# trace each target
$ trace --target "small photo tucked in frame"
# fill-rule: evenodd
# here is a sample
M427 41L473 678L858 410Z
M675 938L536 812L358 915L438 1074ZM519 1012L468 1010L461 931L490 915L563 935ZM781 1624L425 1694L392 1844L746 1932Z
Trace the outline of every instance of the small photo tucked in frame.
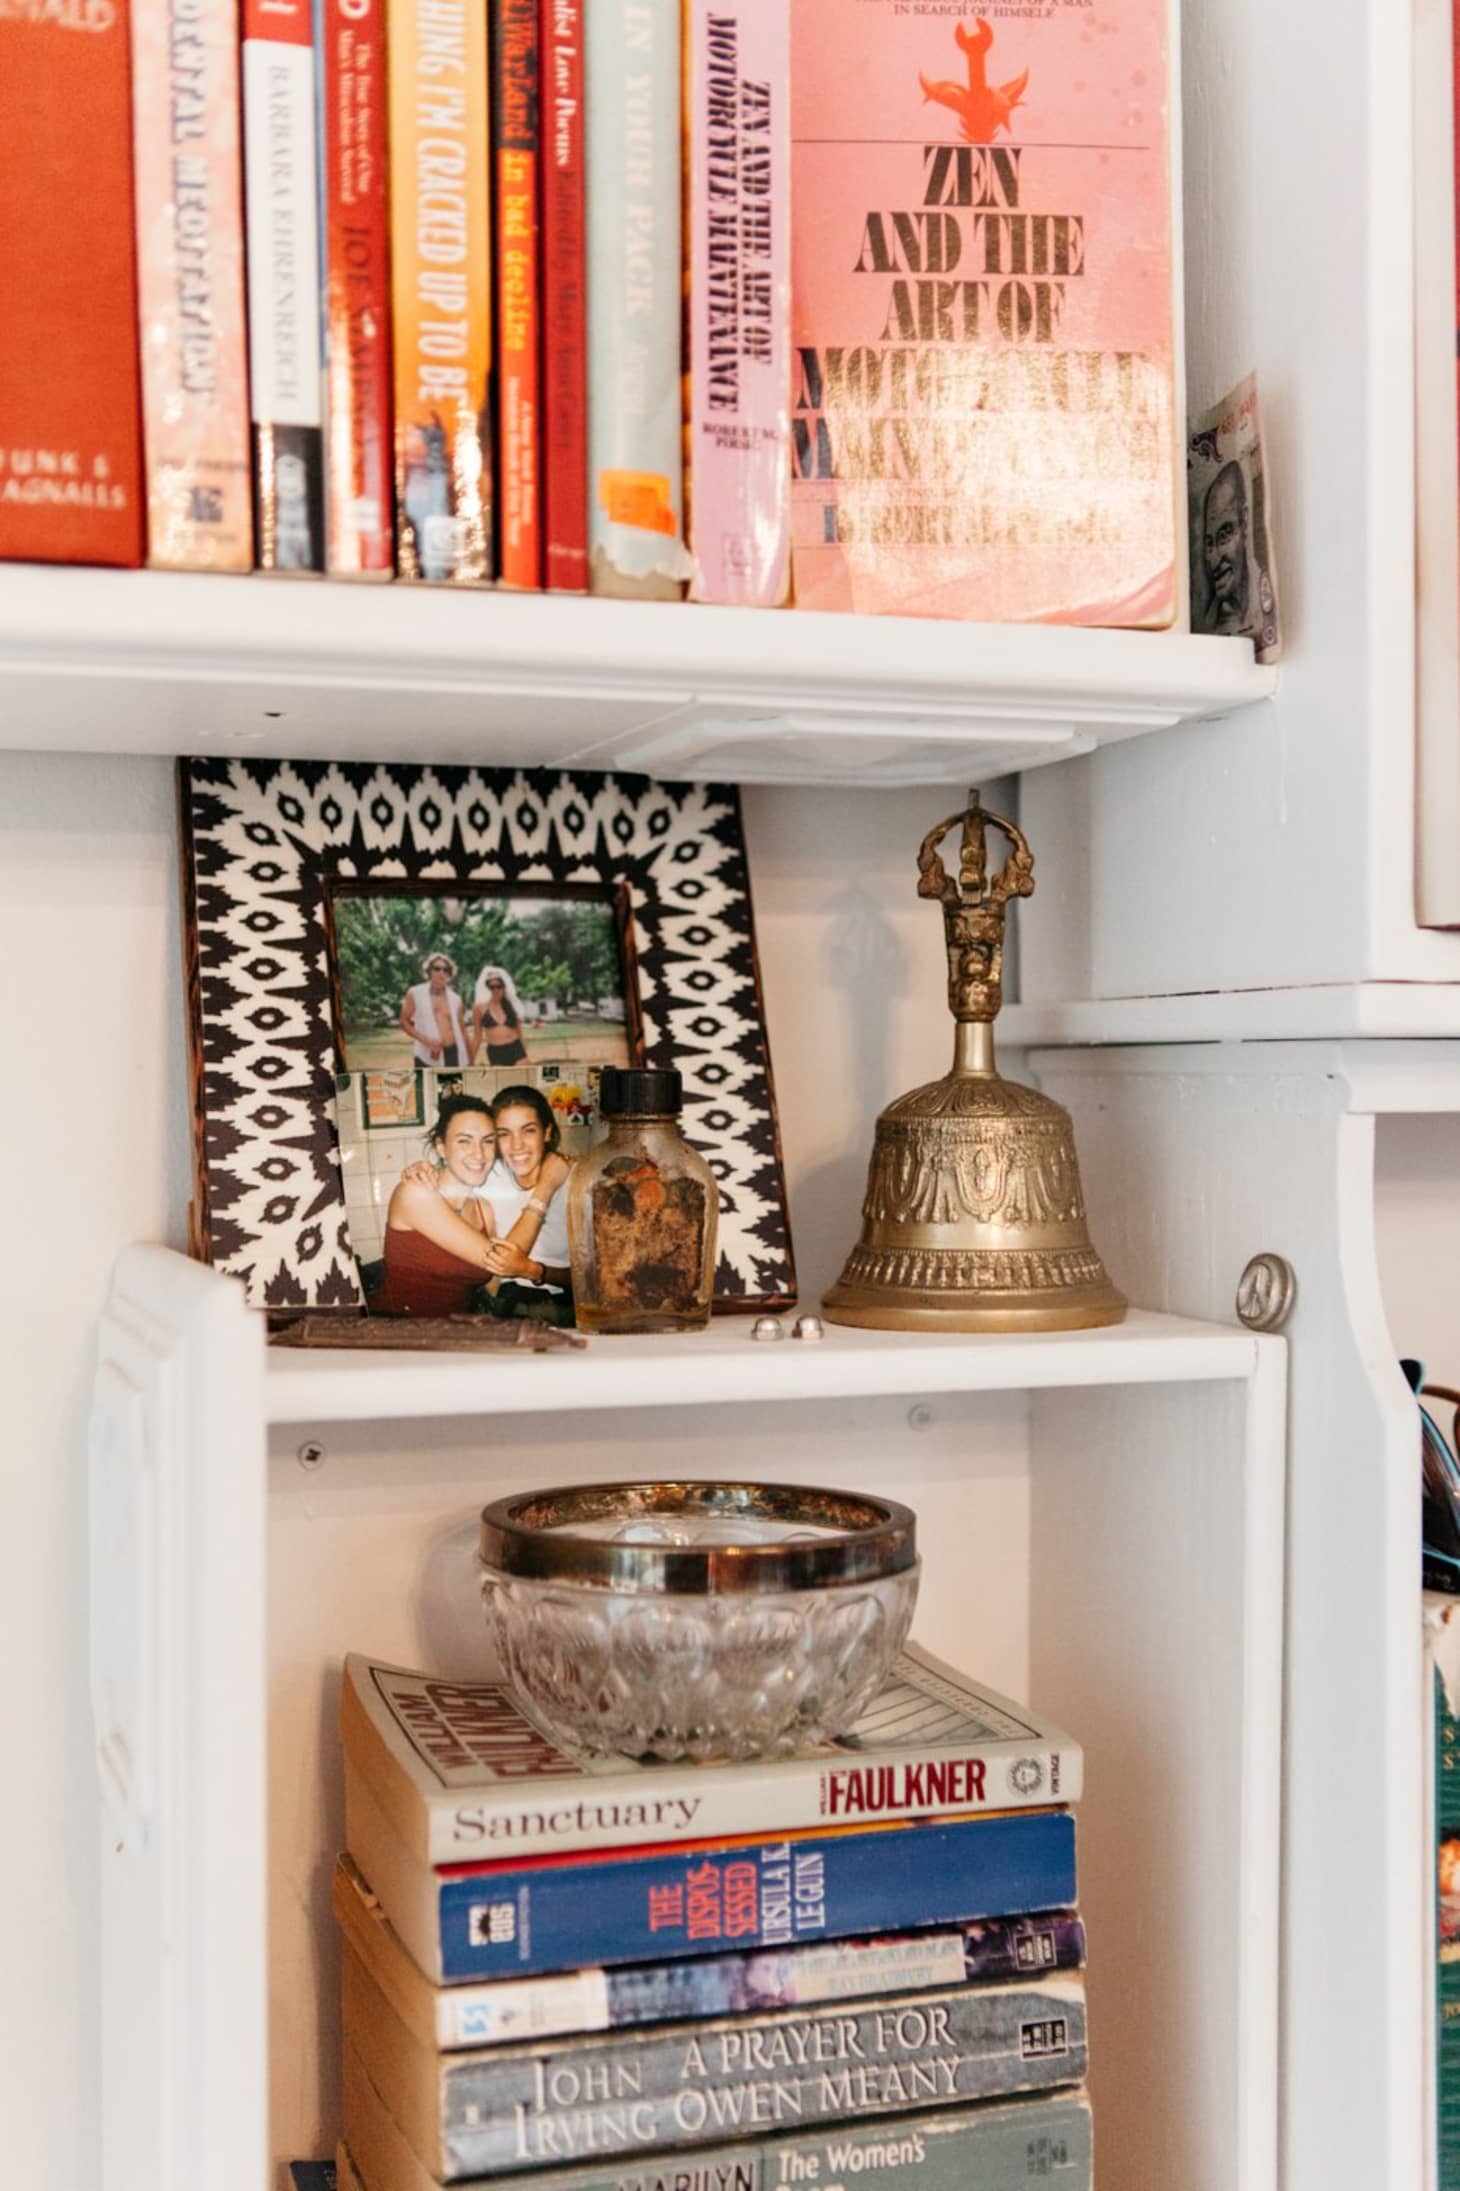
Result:
M340 1062L345 1069L511 1068L570 1060L579 1066L630 1063L629 983L625 970L626 907L621 894L596 890L498 888L470 893L424 893L418 887L372 888L337 884L329 896L334 932Z
M366 1132L380 1132L424 1125L422 1081L418 1070L411 1069L368 1070L360 1075L361 1122Z
M373 1315L433 1317L477 1314L568 1327L573 1319L565 1193L573 1164L592 1145L598 1120L599 1065L574 1059L537 1067L412 1068L404 1077L372 1069L339 1075L336 1118L349 1233L366 1308ZM372 1082L408 1078L414 1090L407 1117L384 1129L372 1114Z

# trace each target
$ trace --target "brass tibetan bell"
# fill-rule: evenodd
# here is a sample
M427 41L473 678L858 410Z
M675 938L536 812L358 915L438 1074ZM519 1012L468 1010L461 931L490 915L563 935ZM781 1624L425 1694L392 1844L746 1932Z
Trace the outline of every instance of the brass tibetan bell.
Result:
M943 821L925 837L918 856L919 894L943 905L949 970L949 1004L957 1026L953 1067L945 1078L904 1095L882 1112L877 1123L859 1240L823 1305L826 1318L840 1324L887 1329L1006 1332L1071 1330L1117 1323L1127 1311L1088 1236L1070 1115L1037 1090L1001 1078L994 1063L993 1022L1000 1008L1006 901L1034 892L1032 853L1017 826L982 809L975 791L966 810ZM961 855L956 883L947 873L938 849L946 834L962 822ZM986 826L1002 831L1011 848L998 874L988 873Z

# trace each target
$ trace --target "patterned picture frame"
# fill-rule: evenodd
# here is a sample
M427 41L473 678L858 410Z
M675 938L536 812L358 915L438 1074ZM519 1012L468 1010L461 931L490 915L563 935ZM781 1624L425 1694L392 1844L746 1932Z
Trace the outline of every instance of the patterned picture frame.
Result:
M715 1303L718 1313L784 1308L796 1299L795 1268L738 794L735 788L578 771L236 759L184 759L179 765L186 950L196 1123L194 1240L205 1261L243 1281L251 1304L281 1314L364 1306L349 1233L333 1104L339 1056L328 900L333 885L419 882L423 891L541 884L588 885L626 893L632 920L630 970L645 1062L679 1068L685 1080L684 1129L717 1174L721 1197Z

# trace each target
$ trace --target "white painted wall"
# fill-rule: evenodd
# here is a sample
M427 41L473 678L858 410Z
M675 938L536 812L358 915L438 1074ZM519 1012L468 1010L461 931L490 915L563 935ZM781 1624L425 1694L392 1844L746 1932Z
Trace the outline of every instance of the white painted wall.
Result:
M1379 980L1455 980L1460 973L1458 938L1413 927L1414 641L1410 11L1383 0L1328 0L1317 50L1310 10L1259 0L1182 7L1188 398L1193 412L1208 407L1252 369L1259 375L1285 642L1277 697L1226 720L1115 746L1096 756L1028 774L1022 811L1042 885L1026 914L1023 998L1032 1002Z
M98 1907L97 1830L87 1687L85 1433L95 1320L113 1253L133 1237L184 1242L191 1166L171 769L165 762L0 756L0 982L8 999L0 1109L10 1219L0 1287L7 1392L5 1529L0 1534L0 1644L13 1671L0 1703L0 1753L24 1799L3 1806L0 1867L11 1885L0 1964L0 2098L7 2129L5 2181L69 2188L92 2180L99 2162L94 1953ZM950 1049L938 917L915 896L915 847L947 799L921 792L872 797L759 791L745 798L762 961L804 1299L818 1296L854 1239L873 1122L884 1101L945 1069ZM756 1415L718 1445L713 1427L697 1421L691 1467L762 1464L880 1483L925 1507L933 1556L919 1629L936 1649L975 1640L986 1678L1018 1692L1028 1681L1026 1403L1007 1397L977 1409L951 1405L919 1434L896 1408L825 1411L804 1454L788 1452L788 1425ZM287 1580L333 1550L355 1552L383 1511L423 1513L427 1535L478 1497L476 1476L443 1453L392 1466L372 1440L349 1467L311 1489L286 1461L276 1508L274 1700L286 1749L321 1741L299 1724L319 1707L320 1656L385 1637L321 1633ZM327 1737L313 1787L283 1798L296 1863L315 1872L309 1836L330 1833ZM997 1540L1001 1557L971 1625L963 1597L969 1542ZM317 2122L317 2094L279 2090L275 2110L293 2128ZM435 1635L427 1606L379 1614L386 1627ZM48 1026L45 982L57 978L83 994ZM574 1455L517 1448L517 1465L560 1469Z
M0 1302L6 1405L0 1464L5 1490L0 1546L0 1654L9 1672L0 1692L0 1754L11 1793L0 1811L0 1874L7 1883L0 1989L0 2104L6 2125L6 2180L66 2189L92 2180L99 2161L94 1953L98 1912L97 1829L87 1687L87 1556L84 1439L95 1322L114 1251L131 1237L183 1242L189 1171L171 768L165 763L1 755L0 760L0 987L8 1000L0 1049L0 1142L7 1186Z
M1394 1354L1422 1358L1430 1376L1442 1384L1460 1387L1460 1291L1454 1262L1460 1237L1460 1115L1419 1113L1378 1118L1375 1126L1375 1231L1380 1279ZM1435 1413L1448 1435L1452 1412L1440 1403Z

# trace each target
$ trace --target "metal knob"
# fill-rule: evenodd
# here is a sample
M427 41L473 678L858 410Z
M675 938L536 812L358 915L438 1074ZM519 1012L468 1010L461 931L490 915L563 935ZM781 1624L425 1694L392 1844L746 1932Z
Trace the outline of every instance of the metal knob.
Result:
M1263 1332L1275 1332L1281 1329L1289 1316L1296 1295L1296 1275L1292 1266L1284 1257L1269 1251L1254 1255L1245 1266L1236 1292L1236 1308L1239 1318L1248 1328Z

